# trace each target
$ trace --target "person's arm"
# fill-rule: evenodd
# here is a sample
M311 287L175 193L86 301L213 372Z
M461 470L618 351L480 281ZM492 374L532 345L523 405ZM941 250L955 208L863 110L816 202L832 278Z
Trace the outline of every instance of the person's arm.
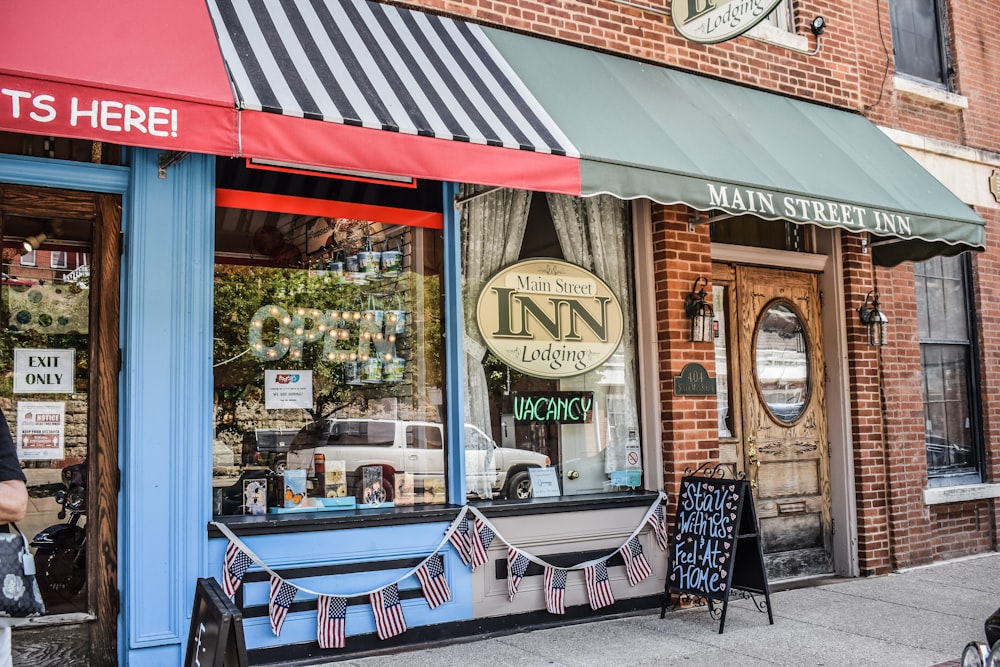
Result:
M7 523L19 521L24 518L27 509L28 495L26 485L23 481L17 480L0 481L0 523Z

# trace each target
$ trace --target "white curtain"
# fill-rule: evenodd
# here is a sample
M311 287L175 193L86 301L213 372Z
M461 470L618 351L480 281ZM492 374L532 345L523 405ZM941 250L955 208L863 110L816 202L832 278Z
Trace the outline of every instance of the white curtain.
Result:
M492 497L493 448L483 451L484 437L470 437L470 426L491 437L492 432L488 386L483 362L487 349L478 331L475 309L480 290L488 278L501 268L516 261L519 256L527 222L532 192L517 190L499 189L462 204L461 222L462 242L463 292L465 371L465 415L467 446L466 457L468 492L484 498ZM476 194L474 186L461 186L459 197L464 198Z
M631 250L625 243L632 236L624 233L627 223L626 202L609 195L580 198L567 195L548 194L547 200L562 251L566 260L590 270L607 283L622 304L624 315L624 327L622 343L618 351L624 362L624 383L622 399L614 402L625 412L614 415L614 422L610 424L605 459L605 472L625 470L625 443L630 429L638 429L638 417L636 403L636 341L629 264Z

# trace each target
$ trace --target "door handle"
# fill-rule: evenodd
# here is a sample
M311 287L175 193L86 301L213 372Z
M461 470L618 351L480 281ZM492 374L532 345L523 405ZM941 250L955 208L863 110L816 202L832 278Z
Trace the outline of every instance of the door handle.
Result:
M760 461L757 455L755 436L752 435L747 437L747 458L748 464L752 467L751 474L751 488L756 490L758 485L757 479L757 475L759 471Z
M579 478L579 472L575 470L571 470L567 472L567 479L571 480L575 480Z

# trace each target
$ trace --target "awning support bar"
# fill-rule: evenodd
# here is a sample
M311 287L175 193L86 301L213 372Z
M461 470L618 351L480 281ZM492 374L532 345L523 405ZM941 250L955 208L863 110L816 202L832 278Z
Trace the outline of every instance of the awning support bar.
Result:
M496 187L491 187L481 191L462 197L455 196L454 203L455 209L458 210L462 205L481 197L492 193L503 188L498 186Z
M188 152L180 151L163 151L158 158L158 176L161 180L166 178L166 172L168 168L184 160L189 154Z

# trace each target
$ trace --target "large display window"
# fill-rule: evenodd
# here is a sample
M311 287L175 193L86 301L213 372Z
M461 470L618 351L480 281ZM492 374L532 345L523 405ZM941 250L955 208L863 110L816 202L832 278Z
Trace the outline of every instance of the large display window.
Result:
M473 188L465 189L461 219L464 329L466 433L473 430L498 445L490 451L504 463L484 466L498 470L500 493L484 485L469 492L482 498L504 497L515 499L574 496L642 488L641 447L638 421L631 229L626 202L609 196L582 198L499 189L477 197Z
M324 179L224 162L219 172L214 299L214 425L213 483L216 515L274 514L445 503L444 359L443 353L441 212L418 210L424 200L440 205L440 184L428 185L426 197L418 185L388 187L354 180Z

